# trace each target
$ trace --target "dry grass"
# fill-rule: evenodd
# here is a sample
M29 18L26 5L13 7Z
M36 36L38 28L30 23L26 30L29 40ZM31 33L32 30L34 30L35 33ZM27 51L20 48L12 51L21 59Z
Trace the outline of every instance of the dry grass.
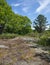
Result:
M8 39L8 40L7 39L3 39L3 40L2 39L0 40L0 44L8 46L10 48L6 49L5 48L3 49L3 48L0 48L0 65L14 65L16 63L16 65L17 65L17 63L18 61L23 61L23 60L27 62L30 62L31 61L32 62L33 61L34 62L34 61L38 61L39 58L37 58L33 56L35 55L35 50L33 48L31 48L27 45L27 42L20 38L15 38L15 39ZM42 63L41 65L43 65ZM45 63L45 62L44 63ZM31 65L31 64L30 64ZM44 64L45 65L45 64ZM48 64L47 65L48 65Z
M27 43L23 40L19 38L20 39L12 40L14 39L8 40L1 40L0 42L2 42L2 44L6 45L10 48L8 49L0 49L0 59L2 59L2 62L10 64L18 61L19 60L23 60L28 61L33 60L33 51L35 50L33 50L26 45ZM4 58L4 62L3 60Z

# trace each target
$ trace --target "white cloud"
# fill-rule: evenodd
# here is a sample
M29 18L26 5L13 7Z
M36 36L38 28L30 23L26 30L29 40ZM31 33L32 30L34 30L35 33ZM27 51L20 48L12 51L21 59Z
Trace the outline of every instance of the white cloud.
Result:
M15 15L16 14L19 12L15 11Z
M50 13L50 6L48 6L45 11L44 14Z
M23 7L22 10L27 13L29 8L27 7Z
M50 0L38 0L39 5L40 5L36 10L37 13L39 13L43 10L50 4Z
M34 4L34 0L23 0L21 4L22 8L23 11L27 13Z
M15 3L17 4L15 4L10 5L16 7L21 5L19 4L21 3Z
M23 0L22 5L24 6L28 6L29 7L33 5L35 1L33 0Z
M46 30L50 29L49 28L49 26L50 25L46 26Z

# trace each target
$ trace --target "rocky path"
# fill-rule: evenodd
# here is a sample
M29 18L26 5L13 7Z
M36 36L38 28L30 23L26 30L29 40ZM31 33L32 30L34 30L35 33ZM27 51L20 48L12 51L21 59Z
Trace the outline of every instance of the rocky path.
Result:
M5 40L7 39L1 40L0 41L0 64L5 65L9 64L10 65L50 65L50 55L47 50L42 49L45 48L40 46L36 44L35 45L36 39L32 38L24 37L16 37L18 38L11 39ZM37 38L37 40L38 40L38 39Z
M30 38L32 39L28 38L29 39L25 38L23 39L27 41L27 39L29 43L30 41L30 44L27 44L29 47L34 49L35 51L35 55L36 57L40 57L41 59L46 61L50 63L50 55L48 51L49 49L50 51L50 48L41 46L41 45L36 44L36 39ZM37 38L37 40L38 40L38 39Z

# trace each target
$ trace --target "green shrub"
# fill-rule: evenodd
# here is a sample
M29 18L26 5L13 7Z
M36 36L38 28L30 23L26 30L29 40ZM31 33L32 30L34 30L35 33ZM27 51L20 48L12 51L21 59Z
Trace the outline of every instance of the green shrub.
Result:
M0 39L7 39L14 38L18 35L16 34L15 34L11 33L13 34L8 33L4 33L0 35Z
M42 35L44 36L41 36L40 40L38 42L39 44L45 46L49 46L50 44L50 38L46 36Z
M40 35L36 32L32 32L25 35L27 35L28 36L38 38L39 36Z
M48 38L47 41L46 41L48 46L50 46L50 38Z

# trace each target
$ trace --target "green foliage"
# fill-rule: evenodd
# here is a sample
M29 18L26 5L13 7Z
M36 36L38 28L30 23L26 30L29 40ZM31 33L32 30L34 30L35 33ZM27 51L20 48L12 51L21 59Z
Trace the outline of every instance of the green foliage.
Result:
M14 19L13 19L9 22L7 22L5 26L7 26L5 28L6 32L12 33L25 34L30 32L31 30L31 24L30 26L31 22L26 16L27 19L25 21L25 17L24 17L20 15L17 16L17 14Z
M44 35L42 36L41 37L38 43L44 46L50 46L50 37Z
M29 33L25 35L32 37L37 38L39 37L39 33L35 32L37 31L32 31Z
M45 30L45 33L44 31L43 36L50 37L50 31L49 30Z
M7 3L5 0L0 0L0 24L2 32L0 30L1 33L4 32L12 33L25 34L29 33L31 30L31 22L29 18L28 17L19 15L14 13L11 8Z
M7 33L2 33L4 34L0 34L0 39L7 39L14 38L19 35L12 33L13 34Z
M0 29L2 30L0 31L1 34L3 32L3 29L4 29L5 25L7 23L9 17L11 17L11 16L9 16L9 13L13 12L11 11L11 7L6 2L5 0L0 0ZM10 11L11 11L11 12Z
M41 15L37 15L39 16L35 19L34 24L34 26L35 30L39 33L41 33L45 30L46 26L47 20L45 16L40 14Z

